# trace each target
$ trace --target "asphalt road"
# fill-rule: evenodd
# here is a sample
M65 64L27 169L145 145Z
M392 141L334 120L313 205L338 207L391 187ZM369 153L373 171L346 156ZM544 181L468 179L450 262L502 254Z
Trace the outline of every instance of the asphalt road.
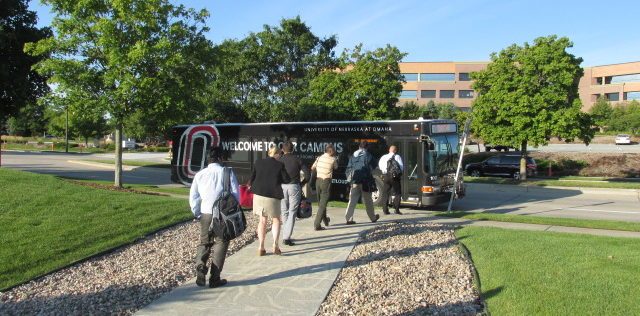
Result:
M637 190L619 190L595 189L584 191L568 188L561 189L473 183L467 185L467 196L454 202L453 209L477 212L490 212L512 214L525 214L535 216L544 216L631 221L640 222L640 200ZM110 165L88 164L81 162L69 162L87 159L105 158L104 155L13 152L2 152L2 166L29 171L70 177L113 181L113 169ZM123 173L125 183L162 185L170 184L170 170L163 168L152 168L138 167ZM124 159L163 159L163 154L126 154ZM446 210L446 205L442 205L433 210Z
M640 222L640 198L638 190L587 189L582 190L567 188L526 187L510 185L486 184L472 183L467 185L467 195L462 199L454 201L453 209L474 212L486 212L508 214L591 219L629 221ZM446 206L438 208L446 210Z
M546 146L533 147L528 148L529 151L536 152L578 152L589 153L587 152L596 153L640 153L640 144L626 145L604 144L590 144L589 146L582 144L550 144ZM472 152L478 152L478 145L475 144L466 146ZM480 144L480 150L485 151L484 145Z
M88 159L107 159L110 155L50 153L35 152L22 152L2 151L2 167L6 167L39 173L51 174L73 178L114 181L114 168L112 165L96 163L88 163L81 161ZM158 185L173 184L170 180L170 169L166 168L152 168L138 167L128 170L123 170L123 182L131 184L147 184ZM142 154L146 156L140 156L140 154L124 154L124 159L134 159L139 160L143 158L154 161L166 154ZM113 158L113 154L109 157Z

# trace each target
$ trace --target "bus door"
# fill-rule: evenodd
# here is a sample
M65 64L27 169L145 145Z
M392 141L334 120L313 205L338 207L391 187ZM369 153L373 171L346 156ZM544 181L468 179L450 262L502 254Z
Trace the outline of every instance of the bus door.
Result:
M419 165L420 143L414 139L404 139L400 144L399 152L403 160L404 168L402 180L402 201L417 202L419 198L420 179L423 178L419 176L421 171Z

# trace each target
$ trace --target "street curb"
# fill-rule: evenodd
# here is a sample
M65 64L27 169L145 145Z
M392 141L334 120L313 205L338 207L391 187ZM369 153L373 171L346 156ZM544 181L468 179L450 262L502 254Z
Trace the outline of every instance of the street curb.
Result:
M640 196L640 190L636 189L624 189L602 188L596 188L568 187L546 186L541 188L562 189L569 189L581 191L582 193L589 194L606 194L621 195Z
M67 160L67 162L72 163L90 166L102 168L111 170L115 170L115 165L108 164L104 163L85 161L71 160ZM122 164L122 170L127 171L131 171L140 167L141 166L130 166Z
M517 187L529 189L541 189L570 190L579 191L584 194L606 194L619 195L640 197L640 189L625 189L603 188L585 188L581 187L549 186L525 185L510 184L494 183L488 183L472 182L470 183L464 183L467 185L485 185L506 186Z
M604 237L625 238L640 238L640 232L620 230L593 228L588 228L569 226L542 224L538 224L511 222L506 222L486 220L476 220L470 219L449 217L433 216L432 221L436 223L447 225L484 227L490 227L502 229L510 229L532 231L558 233L582 234L587 235Z

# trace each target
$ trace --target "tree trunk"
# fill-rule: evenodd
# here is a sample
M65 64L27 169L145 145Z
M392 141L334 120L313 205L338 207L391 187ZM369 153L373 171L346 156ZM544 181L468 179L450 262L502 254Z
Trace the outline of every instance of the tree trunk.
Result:
M520 171L520 180L522 181L526 181L527 179L527 142L526 140L522 142L521 147Z
M122 123L116 123L115 140L115 169L114 186L120 188L122 187L122 132L123 126L122 128Z

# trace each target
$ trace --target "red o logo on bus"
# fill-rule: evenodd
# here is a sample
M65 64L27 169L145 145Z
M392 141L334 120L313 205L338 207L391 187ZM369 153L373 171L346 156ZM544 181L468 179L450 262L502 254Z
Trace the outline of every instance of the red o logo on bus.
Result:
M217 128L213 125L196 125L188 128L184 131L179 140L179 144L177 162L179 166L177 174L180 181L185 184L191 183L191 180L197 172L206 166L207 153L210 148L219 146L220 142L220 137Z

